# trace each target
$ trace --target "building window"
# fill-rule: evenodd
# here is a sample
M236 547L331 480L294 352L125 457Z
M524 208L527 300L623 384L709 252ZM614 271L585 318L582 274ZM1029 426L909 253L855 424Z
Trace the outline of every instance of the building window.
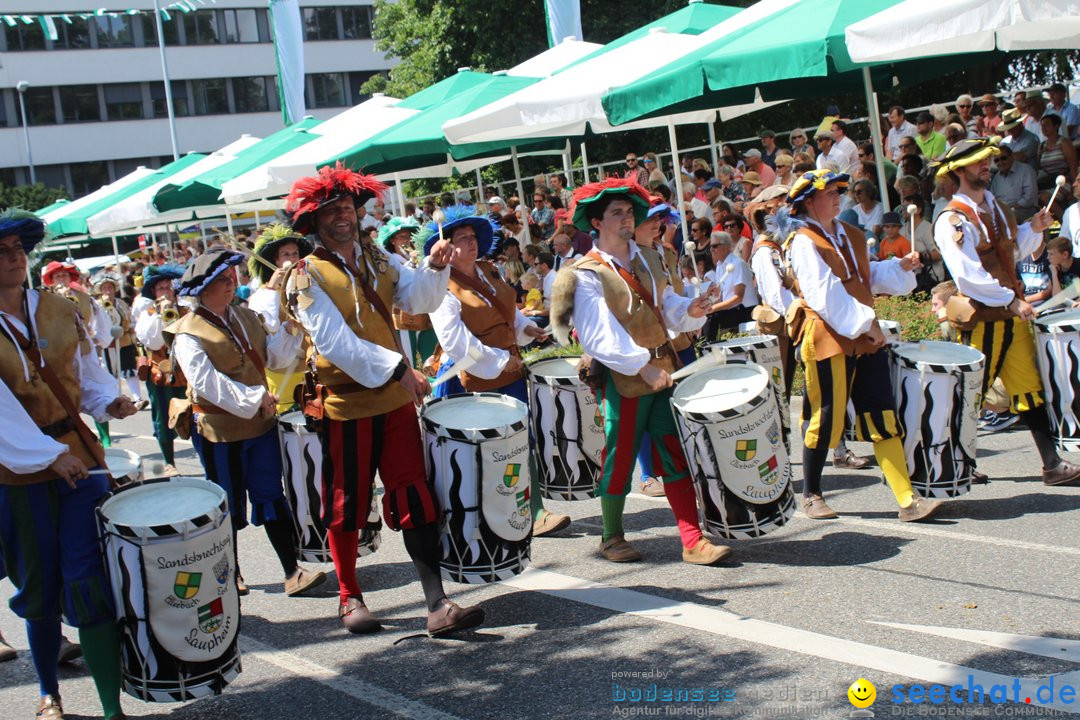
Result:
M351 95L351 104L356 105L370 98L370 94L364 93L361 88L366 81L378 73L371 71L363 71L359 72L352 72L348 73L348 82Z
M49 87L30 87L24 94L25 105L28 124L32 126L37 125L56 124L58 120L54 101L53 88Z
M35 171L38 182L50 188L65 188L70 190L67 179L64 165L47 165L35 167ZM98 189L95 186L91 191ZM27 174L27 181L29 179Z
M93 18L96 29L98 48L121 47L130 47L134 46L132 22L132 17L127 15L110 16L104 15Z
M226 10L222 12L224 18L225 36L225 42L232 43L256 43L261 41L257 11L253 9L240 9L238 10Z
M267 84L267 78L263 77L233 78L233 88L236 112L240 113L253 112L265 112L270 110L269 94Z
M321 40L335 40L339 39L336 8L304 8L303 15L305 30L305 39L310 41Z
M70 166L73 193L76 197L88 194L109 183L107 161L93 161L95 162L73 163Z
M40 24L35 18L32 23L27 24L18 19L14 26L4 25L8 51L29 50L42 50L46 49L44 32Z
M118 178L124 177L142 166L153 169L161 167L156 158L133 158L129 159L118 159L113 161L115 176Z
M7 109L7 91L0 91L0 127L7 127L11 124L8 120Z
M98 94L98 85L74 85L72 86L61 86L59 90L63 121L67 123L98 121L102 120Z
M144 115L141 87L138 83L120 83L104 85L104 91L107 116L109 120L120 120L143 119Z
M58 31L58 39L53 44L54 48L61 49L86 49L91 48L89 20L75 15L69 15L70 23L62 20L54 21Z
M363 39L372 39L372 7L366 6L341 8L342 14L344 39L348 40Z
M210 11L197 11L182 15L186 45L195 45L216 44L220 41L217 25L217 13Z
M0 185L11 187L17 185L16 168L0 168Z
M342 73L309 74L311 89L309 106L316 108L325 108L342 107L347 105L345 91L344 78Z
M146 46L154 46L158 45L156 20L153 13L142 15L144 42ZM163 19L162 24L164 33L165 43L168 46L180 45L179 26L180 24L174 15L172 20L166 21Z
M191 115L186 83L182 81L170 81L174 108L174 115L178 117ZM154 118L164 118L168 116L164 82L154 82L150 84L150 90Z
M210 80L192 80L191 83L194 100L194 115L225 114L229 112L228 99L225 79L212 79Z

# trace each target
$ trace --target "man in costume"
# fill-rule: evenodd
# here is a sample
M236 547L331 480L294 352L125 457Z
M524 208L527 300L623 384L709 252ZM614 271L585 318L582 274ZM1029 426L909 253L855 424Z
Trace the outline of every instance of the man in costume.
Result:
M168 426L170 400L184 398L187 384L185 377L170 357L163 335L164 328L188 312L187 308L177 304L173 283L184 275L184 267L166 264L147 266L144 271L141 296L153 304L137 316L135 334L147 355L145 377L155 435L165 463L165 474L176 474L174 446L175 432Z
M907 294L914 288L918 254L870 263L865 236L858 228L836 220L842 192L847 188L848 176L824 168L806 173L796 179L788 195L792 216L784 208L778 213L777 226L785 240L785 255L795 276L796 310L789 314L789 335L799 346L800 358L806 369L806 391L803 407L803 512L812 519L826 519L838 516L822 497L821 476L830 447L836 447L843 432L849 393L856 412L856 437L874 442L874 453L899 506L899 520L911 522L926 519L938 509L940 501L921 498L914 494L904 453L901 428L896 416L884 336L873 308L874 294Z
M288 279L289 306L308 333L312 344L310 359L318 384L316 401L322 405L322 425L324 502L323 519L340 585L339 617L351 633L370 633L382 626L365 604L356 575L358 536L366 523L375 473L384 484L383 509L387 526L403 531L405 546L417 570L426 600L428 634L438 636L478 626L485 615L480 607L460 607L447 598L441 581L437 503L423 463L422 441L415 407L431 389L426 377L411 367L400 346L389 308L395 306L416 315L436 310L446 293L451 249L449 242L437 241L418 268L395 267L372 239L359 233L354 207L380 194L385 186L372 177L349 171L339 164L296 182L286 202L296 231L316 237L316 249Z
M679 365L670 332L687 332L701 328L712 294L692 300L675 294L658 253L634 243L634 228L646 219L650 203L645 190L631 180L612 179L583 186L574 192L573 220L577 227L599 233L593 251L559 274L553 294L553 327L560 342L567 345L571 323L586 354L599 364L590 374L599 375L598 401L602 409L606 442L602 458L602 475L599 489L603 522L600 554L611 562L637 562L642 556L624 537L622 518L634 464L644 431L649 433L654 450L654 464L662 470L665 494L675 516L682 545L682 560L694 564L711 565L729 556L730 547L714 545L703 537L698 521L697 499L670 405L672 380L669 374Z
M1036 365L1034 340L1030 323L1036 312L1025 299L1016 272L1016 257L1028 257L1042 242L1042 233L1054 221L1047 209L1041 209L1026 223L1018 226L1010 208L996 200L989 190L991 158L999 153L996 139L979 138L959 142L934 163L938 179L950 175L960 187L934 224L934 240L959 291L945 306L949 320L961 334L962 342L982 351L986 358L983 393L1000 377L1010 399L1011 411L1020 415L1030 431L1042 462L1042 481L1047 485L1062 485L1080 479L1080 467L1061 458L1056 451L1039 373Z
M448 290L437 310L430 315L432 325L445 355L455 363L463 361L471 352L481 357L457 378L447 381L436 389L436 397L464 392L498 392L515 398L529 406L525 367L518 346L546 337L547 333L530 321L516 306L516 291L502 278L494 264L486 259L498 228L488 217L475 215L473 206L456 205L446 208L442 232L453 248ZM534 536L543 536L562 530L570 524L570 516L553 514L544 508L534 454L530 453L530 498ZM415 239L427 254L439 239L439 228L430 222ZM444 362L439 373L447 372L452 365Z
M198 308L164 329L165 341L171 343L176 363L188 379L187 398L191 405L191 440L209 479L228 492L235 551L238 556L237 533L247 525L245 508L251 500L251 523L264 528L285 574L285 593L290 596L301 594L325 581L325 573L310 571L298 565L294 531L282 485L282 460L276 424L277 398L266 388L266 367L284 368L294 364L302 337L281 330L269 335L258 314L248 308L231 305L238 284L233 267L243 261L243 255L221 248L200 255L187 269L180 282L179 295L198 299ZM237 582L241 595L247 594L237 563Z
M57 720L63 717L56 666L61 643L60 618L78 628L84 657L93 677L106 718L124 718L120 703L120 655L114 608L98 539L95 506L109 490L109 478L103 471L91 475L88 470L105 466L103 449L79 417L80 410L100 421L134 414L134 403L116 393L116 385L93 355L80 351L88 332L73 305L57 295L24 289L28 253L44 236L44 223L32 214L12 209L0 216L0 411L7 421L4 439L19 451L5 452L0 460L0 555L16 591L9 605L26 623L32 662L38 677L40 696L36 717Z

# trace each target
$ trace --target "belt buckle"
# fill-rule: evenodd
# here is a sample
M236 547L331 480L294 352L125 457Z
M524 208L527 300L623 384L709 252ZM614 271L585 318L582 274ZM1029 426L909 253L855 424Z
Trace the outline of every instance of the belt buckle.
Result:
M653 359L659 360L664 358L666 354L665 352L666 346L662 345L651 350L650 353Z

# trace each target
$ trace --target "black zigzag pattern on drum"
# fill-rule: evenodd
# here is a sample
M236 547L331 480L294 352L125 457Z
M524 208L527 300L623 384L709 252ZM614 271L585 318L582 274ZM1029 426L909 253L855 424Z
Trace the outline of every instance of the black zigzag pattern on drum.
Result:
M699 413L687 411L683 411L684 416L698 423L711 423L715 418L728 419L732 419L745 415L749 411L759 406L768 400L769 394L762 393L743 404L734 408L725 410L711 411L707 413Z

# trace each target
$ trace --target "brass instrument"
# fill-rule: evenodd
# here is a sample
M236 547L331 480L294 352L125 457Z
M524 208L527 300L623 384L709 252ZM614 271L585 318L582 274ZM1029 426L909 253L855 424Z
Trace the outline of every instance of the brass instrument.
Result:
M67 286L59 285L50 288L54 293L69 300L77 306L79 306L79 297Z
M158 311L164 324L168 325L178 320L180 316L179 311L173 303L164 296L157 301Z
M100 300L100 305L105 311L110 312L114 309L114 305L112 301L106 296L102 296Z

